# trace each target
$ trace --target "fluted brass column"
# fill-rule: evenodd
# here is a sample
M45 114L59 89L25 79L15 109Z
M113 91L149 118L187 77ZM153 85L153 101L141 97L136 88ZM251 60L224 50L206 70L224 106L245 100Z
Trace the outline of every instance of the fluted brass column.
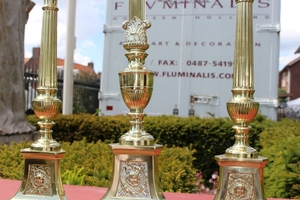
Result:
M31 147L32 150L45 151L60 151L60 144L52 139L52 127L54 124L52 120L59 112L61 108L61 101L57 97L57 13L58 9L56 6L58 0L45 0L45 4L43 8L43 16L42 29L41 46L39 66L39 75L38 73L39 81L38 87L37 89L38 95L32 102L33 110L37 117L41 120L38 124L40 127L40 139L32 144Z
M18 192L12 199L17 200L41 199L46 200L67 200L62 184L61 179L60 162L65 153L61 148L61 145L52 138L52 127L54 123L52 120L59 112L61 108L61 102L57 97L57 14L58 10L57 5L57 0L44 0L42 29L41 46L39 68L39 84L37 88L38 95L32 102L33 109L36 115L41 121L37 122L40 128L40 137L37 141L33 142L29 149L21 149L21 153L25 160L25 165L24 176Z
M253 51L253 33L252 6L253 0L237 0L237 10L235 50L234 59L234 74L232 94L232 100L227 103L227 110L229 115L236 125L233 127L236 132L236 141L234 145L226 150L226 155L229 157L236 157L241 158L254 157L258 157L258 152L248 145L248 133L251 128L249 124L255 117L259 108L259 103L255 102L253 97L254 91L254 74Z
M128 114L130 121L130 130L119 138L119 143L110 145L114 154L114 176L112 184L110 188L102 199L108 200L113 199L123 200L134 199L138 200L143 199L147 199L156 200L165 199L159 188L158 179L158 157L163 147L162 145L154 144L154 138L144 130L143 119L145 115L143 110L149 102L152 94L154 77L154 73L146 68L145 64L145 60L148 54L145 52L149 47L147 38L146 29L150 28L151 24L146 18L145 7L145 0L129 0L129 21L125 21L122 26L126 31L125 41L123 47L128 51L125 55L128 60L127 68L119 73L120 86L122 97L125 103L130 110Z
M259 200L266 199L264 194L263 183L263 170L269 159L259 156L257 150L249 146L248 141L248 134L251 128L249 124L255 117L259 109L259 103L255 102L253 97L254 91L254 71L253 48L253 13L252 9L253 5L253 0L236 0L236 28L234 60L234 74L232 94L232 98L227 104L227 110L230 117L235 123L233 127L236 133L235 138L235 144L226 150L225 155L214 156L220 167L220 176L218 192L215 197L215 200L244 199Z

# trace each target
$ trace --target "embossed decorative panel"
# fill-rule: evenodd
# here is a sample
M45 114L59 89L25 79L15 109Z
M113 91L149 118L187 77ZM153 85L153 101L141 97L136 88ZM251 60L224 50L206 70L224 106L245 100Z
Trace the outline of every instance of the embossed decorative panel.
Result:
M28 177L24 191L25 196L26 195L37 195L52 196L53 194L52 188L51 185L51 169L50 165L49 165L29 164L28 169Z
M229 173L228 178L228 188L227 188L225 200L256 200L256 198L254 190L254 178L253 174L249 173Z
M116 194L117 197L123 197L142 198L151 198L150 194L148 176L148 171L147 162L135 161L121 161L120 164L120 177Z

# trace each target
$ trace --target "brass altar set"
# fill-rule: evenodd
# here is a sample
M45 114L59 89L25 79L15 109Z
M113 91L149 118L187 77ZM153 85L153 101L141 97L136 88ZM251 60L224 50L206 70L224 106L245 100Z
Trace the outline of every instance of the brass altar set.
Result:
M122 26L126 31L125 41L123 46L127 52L128 65L119 75L120 88L123 99L129 110L130 130L119 138L119 143L110 145L114 155L114 174L112 184L103 198L103 200L117 199L121 200L130 199L147 199L160 200L165 198L159 187L158 178L158 157L164 146L155 144L154 138L143 129L143 119L146 114L142 112L149 102L152 94L154 77L154 73L146 68L145 63L147 55L146 51L149 47L146 31L152 25L146 18L145 0L129 0L129 21L125 21ZM248 145L248 133L251 128L248 124L255 118L260 105L254 101L253 40L252 5L254 0L236 0L237 19L234 64L234 76L232 94L232 100L227 103L228 114L235 123L234 128L236 132L234 145L226 150L225 155L214 156L220 167L220 177L218 191L214 200L238 199L243 200L260 200L265 198L263 187L263 168L267 163L268 159L258 155L257 151ZM44 0L41 51L40 59L38 97L32 103L34 111L41 121L37 123L40 127L40 139L36 141L27 149L22 149L21 153L25 160L24 176L19 190L12 200L33 199L57 199L62 200L67 199L61 181L60 161L66 152L61 149L60 144L52 139L52 120L58 113L61 107L61 102L57 97L57 75L56 56L57 43L57 0Z

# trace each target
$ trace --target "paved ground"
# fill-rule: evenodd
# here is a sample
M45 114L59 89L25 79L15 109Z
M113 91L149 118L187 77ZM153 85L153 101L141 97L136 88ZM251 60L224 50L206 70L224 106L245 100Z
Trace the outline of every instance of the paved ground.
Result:
M86 186L82 186L64 185L64 187L68 200L98 200L104 195L107 190L107 188L92 187ZM0 200L6 200L14 196L14 195L18 190L19 187L21 183L21 181L8 180L4 179L0 179ZM212 195L189 194L176 193L164 193L165 196L167 200L195 200L199 199L204 200L213 200L214 196ZM284 200L282 199L273 199L274 200ZM268 200L272 200L272 199L268 199Z

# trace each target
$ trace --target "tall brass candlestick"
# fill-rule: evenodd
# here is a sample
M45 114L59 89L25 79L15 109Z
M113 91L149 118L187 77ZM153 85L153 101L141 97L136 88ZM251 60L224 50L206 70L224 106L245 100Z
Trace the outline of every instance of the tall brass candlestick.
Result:
M257 151L248 145L248 134L251 128L249 124L255 117L259 108L259 104L255 102L253 97L254 91L253 43L253 19L252 8L253 0L236 0L236 33L234 59L234 76L232 92L232 98L227 104L227 108L229 115L236 125L232 126L236 133L235 138L235 144L226 150L225 155L214 156L220 167L220 179L217 193L215 196L214 200L241 199L261 200L266 199L263 187L263 169L268 162L267 158L259 156Z
M252 6L253 0L236 0L237 5L236 24L236 38L235 42L234 65L234 74L232 94L232 100L227 103L227 110L231 118L236 124L233 128L235 129L236 133L235 138L236 140L234 145L226 150L226 156L228 157L249 158L258 156L258 152L248 145L248 133L251 128L249 124L255 117L259 108L259 103L255 102L253 95L255 91L254 88L254 79L253 48L253 21Z
M41 45L40 57L39 74L39 84L37 89L38 95L32 102L33 109L37 117L41 120L38 124L40 127L40 139L34 142L31 146L31 150L48 151L60 151L60 144L52 139L52 127L54 124L52 120L59 112L61 109L61 101L57 97L57 14L58 8L56 7L57 3L57 0L45 0L45 4L43 8L44 11L43 16L42 32Z
M52 138L52 127L55 123L51 120L57 115L61 108L61 102L57 97L57 14L58 10L57 5L57 0L44 0L42 30L39 72L39 84L37 88L38 95L32 102L33 109L36 115L41 121L37 122L40 128L40 137L37 141L33 142L29 149L21 149L21 153L25 160L25 164L24 177L18 192L12 199L15 200L34 199L61 200L67 200L62 184L60 166L60 162L65 153L61 148L61 145Z
M149 47L146 31L151 25L149 21L145 20L145 0L129 0L129 21L125 21L122 26L126 31L125 39L123 47L127 50L126 56L128 60L127 67L119 73L119 80L122 97L125 103L130 110L128 114L130 121L130 127L129 131L121 136L118 144L111 144L114 155L114 174L113 183L103 198L103 200L118 200L139 199L160 200L165 199L163 193L160 191L158 181L158 157L163 147L162 145L154 144L154 139L149 133L145 132L143 125L143 119L145 115L143 111L149 102L152 94L154 77L154 73L146 68L145 64L145 60L148 54L145 52Z

